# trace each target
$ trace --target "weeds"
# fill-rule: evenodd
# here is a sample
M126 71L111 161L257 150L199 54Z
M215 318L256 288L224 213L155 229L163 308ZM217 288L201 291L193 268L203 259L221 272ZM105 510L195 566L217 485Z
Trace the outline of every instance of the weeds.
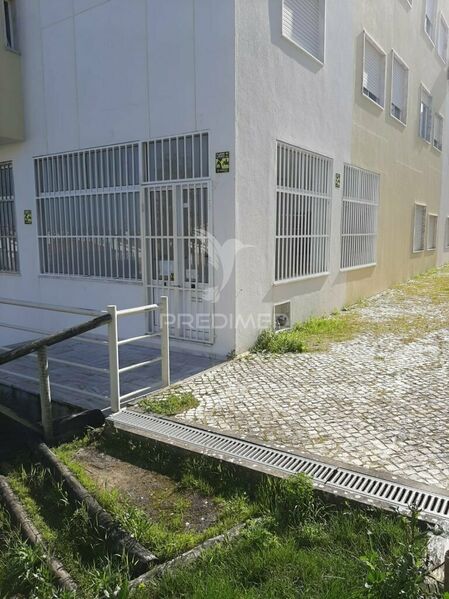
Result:
M162 399L155 399L147 398L140 401L138 406L144 410L144 411L167 416L173 416L194 408L200 404L191 392L185 392L183 393L172 393Z

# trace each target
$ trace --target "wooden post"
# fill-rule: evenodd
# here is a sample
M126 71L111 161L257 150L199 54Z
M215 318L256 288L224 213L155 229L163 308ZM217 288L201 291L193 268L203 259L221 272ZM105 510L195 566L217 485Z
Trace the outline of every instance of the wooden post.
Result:
M110 381L110 396L112 412L116 413L120 411L120 384L119 361L118 330L117 307L116 305L109 305L107 308L108 312L111 317L108 327L109 345L109 359Z
M446 551L445 555L444 566L444 580L443 582L444 586L443 588L444 592L449 592L449 551Z
M48 347L44 346L37 350L39 376L40 396L41 421L45 440L50 443L53 439L53 424L51 398L51 394L48 363L47 348Z
M161 343L161 349L162 381L163 386L170 386L170 367L169 344L169 325L168 302L168 297L163 295L160 299L160 321Z

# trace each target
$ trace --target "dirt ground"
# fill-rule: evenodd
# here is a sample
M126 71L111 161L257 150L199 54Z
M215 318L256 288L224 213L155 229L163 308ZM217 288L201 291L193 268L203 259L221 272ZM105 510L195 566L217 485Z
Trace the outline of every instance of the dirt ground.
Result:
M168 477L152 471L144 469L101 452L92 447L87 447L79 450L74 457L85 469L100 489L116 490L120 493L135 506L143 510L149 518L156 522L171 520L174 516L182 517L185 529L200 532L214 524L217 520L219 509L213 498L206 497L197 493L180 489L176 483Z

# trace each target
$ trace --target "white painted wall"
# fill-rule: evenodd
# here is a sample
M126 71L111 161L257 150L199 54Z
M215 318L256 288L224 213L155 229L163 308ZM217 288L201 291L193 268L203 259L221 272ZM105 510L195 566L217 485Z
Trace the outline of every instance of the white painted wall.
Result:
M21 271L19 275L0 274L0 295L27 300L101 309L112 302L123 308L142 304L145 300L142 285L39 276L33 161L34 156L200 130L210 131L211 168L214 210L214 232L220 243L234 236L234 174L216 176L213 171L213 157L216 151L228 150L234 155L234 1L216 0L34 0L19 2L26 128L26 141L20 144L0 146L0 161L13 161ZM230 328L217 331L216 343L212 346L191 345L189 350L224 355L235 346L235 332ZM216 305L217 311L233 312L235 292L233 277ZM66 319L44 316L39 318L40 328L68 325ZM12 315L10 309L0 307L0 320L27 319L22 311ZM33 208L33 225L23 225L23 209ZM142 321L129 323L126 333L141 332ZM4 329L0 329L0 343L9 341ZM36 312L28 320L35 322Z
M276 158L276 139L319 153L334 159L334 172L343 172L343 162L350 161L353 99L354 56L351 0L327 1L325 66L321 66L281 35L281 3L277 0L238 0L236 7L236 62L237 134L236 157L238 164L236 190L236 225L238 239L254 248L243 251L238 262L236 279L237 311L243 322L239 325L237 349L242 350L255 341L257 328L243 326L249 317L263 315L270 320L273 304L292 299L292 320L304 319L313 313L321 313L344 300L344 288L336 282L339 265L339 246L341 190L333 189L331 243L331 275L274 286Z

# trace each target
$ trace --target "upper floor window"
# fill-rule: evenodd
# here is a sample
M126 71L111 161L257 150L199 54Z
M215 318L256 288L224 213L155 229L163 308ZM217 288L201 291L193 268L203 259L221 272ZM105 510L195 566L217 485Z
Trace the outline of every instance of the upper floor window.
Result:
M446 63L447 63L448 46L449 30L448 26L442 14L440 16L438 35L438 53L441 59Z
M443 137L443 125L444 121L442 116L436 112L434 116L433 139L433 146L440 151L442 151Z
M432 42L433 43L435 42L436 18L436 0L426 0L425 15L424 28L426 33Z
M432 97L428 91L421 85L420 109L420 113L419 132L420 137L430 143L431 142L432 128Z
M18 40L16 24L16 9L15 0L3 0L4 21L5 39L5 44L8 49L14 50L18 50Z
M282 5L282 35L288 39L321 63L324 63L325 49L325 0L283 0Z
M386 58L385 54L378 45L365 34L364 39L363 66L363 84L362 86L363 94L372 100L381 107L384 108L385 96L385 70Z
M406 125L407 115L408 78L408 69L405 64L401 61L397 55L393 51L392 58L392 73L391 96L391 115Z

